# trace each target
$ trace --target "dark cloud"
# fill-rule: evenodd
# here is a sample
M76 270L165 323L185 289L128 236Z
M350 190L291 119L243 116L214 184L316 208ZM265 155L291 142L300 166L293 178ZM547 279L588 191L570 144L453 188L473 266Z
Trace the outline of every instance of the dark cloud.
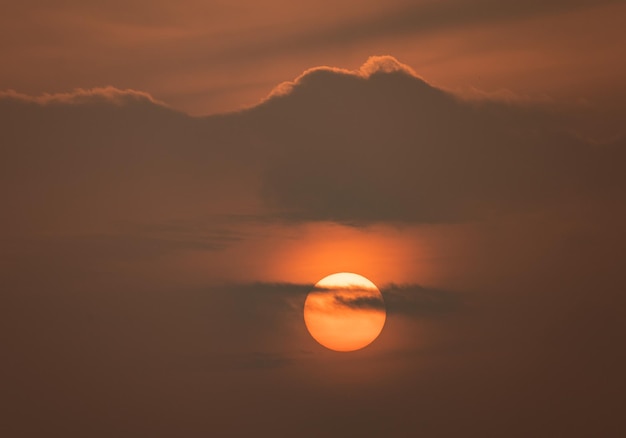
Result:
M160 105L142 93L106 89L30 98L8 94L0 99L0 113L2 117L3 159L0 165L3 197L8 204L0 219L5 229L15 233L44 232L52 226L74 232L85 229L92 231L96 223L161 223L172 220L196 220L215 210L216 200L223 193L222 186L228 186L230 198L236 197L237 180L241 178L241 165L237 166L238 175L230 177L234 172L226 157L228 142L216 137L224 134L224 129L215 129L215 120L194 119Z
M6 228L26 230L65 221L87 223L121 220L141 222L202 217L211 214L232 214L233 205L249 205L261 190L265 209L243 214L299 221L326 220L355 224L390 221L422 223L467 221L503 212L526 210L585 197L610 196L623 181L623 175L615 166L624 153L619 141L603 146L588 142L562 128L563 123L554 110L539 106L489 100L465 101L424 81L392 57L374 57L356 72L333 69L315 69L280 87L268 101L247 111L205 118L191 118L160 105L143 93L105 89L31 99L11 92L0 98L3 132L2 190L7 208L1 218Z
M334 303L340 306L347 307L353 309L360 309L383 310L385 309L385 304L383 300L379 297L363 296L348 296L339 294L334 296Z
M462 301L461 294L454 292L424 287L420 285L401 285L391 284L381 287L382 297L372 296L364 296L357 293L352 296L351 292L356 292L360 290L348 289L324 289L316 288L312 290L319 291L338 292L334 297L334 302L338 305L356 309L363 309L386 310L389 315L401 315L415 318L432 317L458 310L462 307Z
M302 309L306 295L310 292L323 292L336 293L334 300L339 305L356 308L386 309L390 315L400 315L418 318L441 315L452 311L459 310L463 307L461 293L425 287L417 284L404 284L400 285L392 284L382 286L380 290L383 296L382 300L375 296L361 296L358 292L368 289L334 288L321 288L311 284L273 283L254 282L256 283L231 285L222 287L229 295L238 299L242 309L253 309L257 311L265 307L262 303L270 303L283 311L287 309L300 313ZM350 296L352 292L356 292L354 296Z
M246 117L262 119L261 129L268 142L267 152L273 154L265 174L265 199L285 217L295 220L328 220L349 223L364 223L382 221L413 222L452 222L476 219L495 213L532 209L558 202L568 202L574 197L596 191L612 191L598 182L623 151L609 146L597 148L558 128L548 108L485 100L468 102L428 84L392 59L384 57L369 63L383 62L386 69L369 72L340 72L329 69L313 70L296 81L287 94L279 96L252 110Z
M343 286L321 286L315 285L312 290L319 292L339 292L344 291L349 293L354 292L363 292L372 291L372 288L369 288L357 285L349 285Z
M386 286L381 290L383 294L387 310L390 315L396 314L414 317L428 317L441 315L461 309L463 305L462 293L424 287L420 285L398 285L392 284Z

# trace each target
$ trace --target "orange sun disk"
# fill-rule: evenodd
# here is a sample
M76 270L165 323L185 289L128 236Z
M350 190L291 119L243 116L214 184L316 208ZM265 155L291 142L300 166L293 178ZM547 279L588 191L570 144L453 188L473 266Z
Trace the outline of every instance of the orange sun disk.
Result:
M365 347L375 340L382 330L386 319L386 313L382 295L374 283L362 276L351 273L337 273L328 276L319 281L307 296L304 307L304 318L306 326L312 337L322 345L332 350L345 352L357 350Z

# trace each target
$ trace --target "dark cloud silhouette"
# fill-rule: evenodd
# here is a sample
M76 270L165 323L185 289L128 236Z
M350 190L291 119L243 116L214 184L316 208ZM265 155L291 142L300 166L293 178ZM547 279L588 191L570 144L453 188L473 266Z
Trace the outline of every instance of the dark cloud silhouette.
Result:
M383 221L428 223L472 220L501 212L530 209L581 197L611 194L624 178L614 164L625 154L619 143L598 146L567 132L546 107L486 100L465 101L424 81L392 57L373 57L357 72L323 68L313 69L291 83L282 84L263 104L244 112L196 119L166 108L141 92L104 89L32 98L6 92L0 99L3 130L4 158L1 165L4 198L8 209L1 219L6 228L23 230L74 218L85 223L113 220L173 219L169 211L185 218L232 213L232 203L238 200L245 206L261 191L266 210L251 213L296 221L323 220L360 224Z
M301 313L305 297L310 292L346 292L335 296L335 302L343 307L385 309L391 315L400 315L418 318L440 315L463 308L461 295L456 292L425 287L417 284L407 284L399 285L393 284L385 285L380 288L383 297L382 301L379 297L358 296L359 289L342 289L319 288L312 284L274 283L254 282L256 283L227 285L220 287L240 303L242 309L246 308L258 313L263 307L262 303L273 303L267 310L273 309L282 311L289 310ZM357 292L356 296L351 296L351 292Z
M381 287L383 298L371 296L350 295L354 290L343 289L335 290L314 288L315 291L344 292L336 295L333 300L337 305L357 309L386 310L389 315L401 315L416 318L438 316L452 311L459 310L462 306L462 300L460 294L453 292L424 287L420 285L401 285L392 284Z
M385 304L383 300L378 297L360 296L354 296L356 297L341 295L336 295L334 298L334 303L340 306L355 309L362 309L381 310L385 309Z
M148 223L196 219L211 210L220 184L230 186L230 195L235 196L237 182L225 183L234 169L228 165L220 148L210 148L210 144L220 132L210 128L214 121L193 119L154 102L150 97L138 92L103 89L28 99L12 93L0 98L0 112L2 116L3 158L1 165L2 193L8 208L0 218L5 230L15 233L44 232L52 226L66 230L87 229L93 232L95 224L110 223Z
M583 192L608 189L598 188L597 181L622 151L607 147L601 152L572 135L558 129L545 108L490 101L464 101L428 84L392 59L383 57L369 64L383 63L384 69L353 73L322 69L313 70L298 79L287 94L277 97L254 109L251 116L264 120L263 127L271 147L277 150L266 173L265 195L267 200L287 217L298 220L331 220L349 223L381 221L437 222L476 219L495 212L524 209L566 200Z

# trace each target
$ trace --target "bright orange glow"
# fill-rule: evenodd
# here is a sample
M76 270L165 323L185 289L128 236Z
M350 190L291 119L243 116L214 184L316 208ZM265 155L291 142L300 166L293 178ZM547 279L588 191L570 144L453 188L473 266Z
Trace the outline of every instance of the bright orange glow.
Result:
M351 273L337 273L328 276L319 281L308 295L304 307L304 319L308 330L313 338L323 346L336 351L354 351L365 347L375 340L382 330L386 319L386 313L382 295L374 283L362 276Z
M254 272L256 278L263 278L269 281L279 281L299 283L309 282L311 278L322 278L329 272L367 272L367 277L377 284L398 283L425 283L430 268L427 249L423 245L424 237L419 229L397 228L375 225L364 228L352 227L330 223L311 223L291 229L289 238L271 240L271 251L263 249L264 258L256 257L263 262L258 272ZM242 260L247 255L241 255Z

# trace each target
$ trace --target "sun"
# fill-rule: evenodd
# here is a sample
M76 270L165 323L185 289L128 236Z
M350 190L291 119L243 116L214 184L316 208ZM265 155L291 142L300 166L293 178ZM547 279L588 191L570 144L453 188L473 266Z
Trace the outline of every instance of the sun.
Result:
M383 329L386 318L386 311L382 295L374 283L359 274L342 272L330 275L317 282L312 290L307 296L304 307L304 319L306 327L313 338L323 346L332 350L346 352L362 349L374 341Z

